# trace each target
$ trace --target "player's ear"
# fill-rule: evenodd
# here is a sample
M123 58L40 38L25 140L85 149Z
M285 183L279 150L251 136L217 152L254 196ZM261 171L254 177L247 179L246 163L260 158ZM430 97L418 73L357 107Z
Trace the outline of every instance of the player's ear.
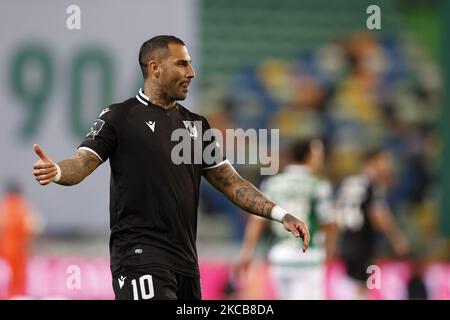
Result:
M150 60L147 65L150 76L151 74L153 75L157 78L161 77L160 76L161 71L160 64L158 61L154 60Z

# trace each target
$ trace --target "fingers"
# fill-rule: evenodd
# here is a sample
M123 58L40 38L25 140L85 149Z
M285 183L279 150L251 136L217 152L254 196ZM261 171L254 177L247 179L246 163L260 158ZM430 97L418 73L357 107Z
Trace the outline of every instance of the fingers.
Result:
M56 175L57 171L56 166L52 165L52 166L44 168L37 168L33 167L33 173L36 177L49 174L51 173L55 173Z
M54 173L53 175L49 175L36 177L36 181L42 186L44 186L52 182L55 175Z
M309 231L304 224L302 224L301 229L303 241L303 252L307 252L306 251L309 245L310 241L310 236Z
M52 179L41 180L37 178L36 179L40 185L47 185L52 182Z
M52 182L52 179L57 175L57 170L55 165L50 158L46 155L42 149L38 144L33 144L33 148L36 154L40 159L34 163L33 168L33 173L37 180L40 185L46 185Z
M39 157L42 161L47 162L52 162L43 151L39 145L38 144L34 144L33 147L35 152Z
M36 179L38 183L42 185L46 185L53 181L53 179L56 175L56 171L55 173L48 174L46 175L42 175L36 176Z
M53 181L52 180L57 174L57 170L55 164L53 163L44 163L43 160L38 160L33 166L33 173L36 179L41 185L46 185Z
M43 170L56 169L55 164L53 163L43 163L42 160L40 160L34 164L33 167L33 172L34 174L34 170Z
M56 170L48 174L39 175L35 175L37 180L37 181L41 181L52 180L56 175L57 174Z
M295 225L294 228L293 227L291 232L293 236L297 238L301 236L299 231L297 227Z
M294 223L293 222L292 227L288 228L288 229L292 234L295 238L301 237L303 240L303 247L302 245L303 252L307 252L306 251L310 243L310 234L308 229L305 224L300 221L298 221Z
M310 243L310 236L309 231L305 224L294 216L290 214L287 214L283 217L282 222L286 230L290 231L295 238L301 237L303 240L303 252L307 252L306 251Z

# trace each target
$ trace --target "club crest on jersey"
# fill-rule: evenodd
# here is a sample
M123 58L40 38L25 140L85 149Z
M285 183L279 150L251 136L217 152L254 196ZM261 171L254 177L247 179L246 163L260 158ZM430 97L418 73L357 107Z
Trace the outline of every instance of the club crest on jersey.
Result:
M191 137L195 140L198 136L197 127L196 129L195 122L193 121L183 121L184 125L185 125L186 129Z
M97 119L93 124L91 128L89 133L86 135L92 137L92 139L95 139L95 135L96 137L102 129L105 123L103 120L99 119Z

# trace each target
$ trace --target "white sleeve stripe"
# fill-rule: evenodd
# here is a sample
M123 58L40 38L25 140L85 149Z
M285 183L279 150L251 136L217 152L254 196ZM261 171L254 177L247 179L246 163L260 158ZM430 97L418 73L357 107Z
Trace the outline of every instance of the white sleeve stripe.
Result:
M90 148L86 147L79 147L78 150L80 150L80 149L88 151L92 153L97 156L100 160L102 162L104 162L102 158L98 155L99 154Z
M227 163L230 164L229 160L227 159L224 160L219 163L212 166L202 168L202 170L207 170L215 168Z

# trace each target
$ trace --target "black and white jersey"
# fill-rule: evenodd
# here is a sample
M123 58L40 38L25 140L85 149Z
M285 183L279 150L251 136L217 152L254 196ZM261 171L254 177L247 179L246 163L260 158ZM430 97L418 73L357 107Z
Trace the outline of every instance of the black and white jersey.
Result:
M369 217L372 212L373 205L377 202L385 203L385 197L384 192L367 176L363 174L346 178L339 186L336 199L336 221L341 230L343 230L341 248L341 253L344 260L365 260L371 258L374 252L375 238L375 230L370 221Z
M141 265L160 266L188 276L199 276L196 246L197 214L199 198L199 188L202 172L223 165L226 161L214 136L204 134L210 127L208 121L203 117L189 111L179 104L168 110L152 104L141 89L135 97L104 109L94 123L89 133L79 147L94 153L104 162L109 159L111 168L110 185L110 224L111 234L110 241L111 269L113 276L122 271ZM213 157L203 157L210 153Z

